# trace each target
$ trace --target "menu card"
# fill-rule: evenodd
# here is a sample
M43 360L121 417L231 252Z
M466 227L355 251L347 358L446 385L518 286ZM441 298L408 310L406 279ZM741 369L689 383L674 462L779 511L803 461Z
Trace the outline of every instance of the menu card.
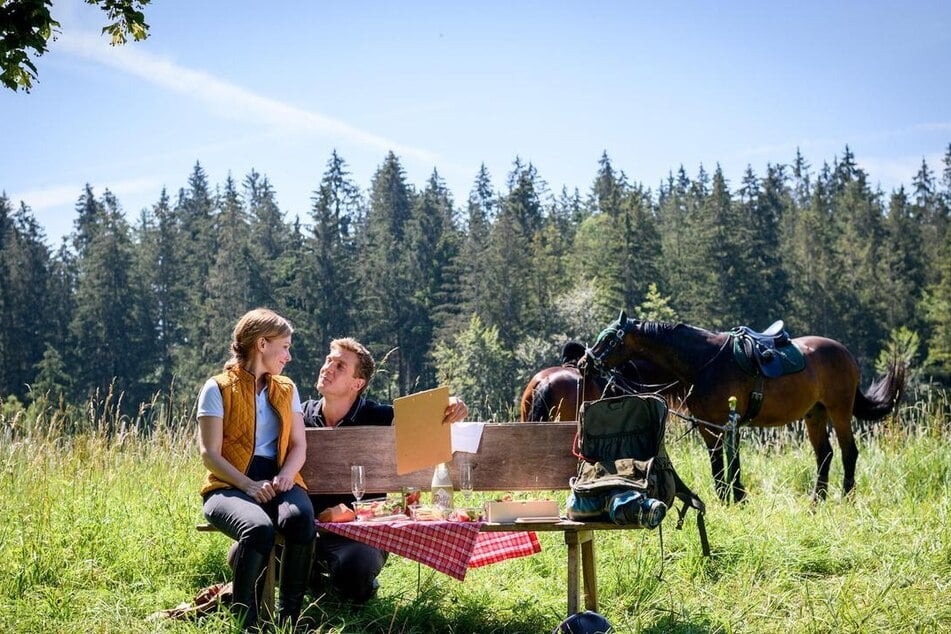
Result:
M403 397L393 400L397 473L401 475L436 465L442 462L450 462L452 458L451 437L451 424L442 422L449 403L449 387L439 387Z

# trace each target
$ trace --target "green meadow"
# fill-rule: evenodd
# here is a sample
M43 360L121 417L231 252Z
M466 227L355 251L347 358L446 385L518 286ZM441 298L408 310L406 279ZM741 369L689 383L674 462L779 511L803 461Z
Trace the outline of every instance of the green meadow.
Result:
M672 512L661 530L601 532L596 542L601 610L618 632L685 633L941 632L951 630L951 432L947 402L919 402L903 408L901 417L861 432L857 490L850 499L841 498L841 464L836 453L828 501L814 506L809 501L816 461L799 428L792 426L772 435L745 430L741 446L744 479L751 494L743 505L726 505L715 500L707 457L696 434L674 418L668 431L668 451L681 476L708 502L707 527L714 556L702 557L693 513L679 532ZM90 407L83 424L68 425L54 412L4 412L0 444L0 632L36 633L117 632L229 632L235 628L225 610L193 621L149 620L150 614L191 599L200 588L227 579L227 538L194 530L202 519L197 489L202 473L195 442L195 428L186 413L157 423L121 419ZM462 583L394 555L381 576L380 596L357 610L330 596L309 597L309 632L547 633L565 616L565 548L560 534L541 533L542 553L470 571Z

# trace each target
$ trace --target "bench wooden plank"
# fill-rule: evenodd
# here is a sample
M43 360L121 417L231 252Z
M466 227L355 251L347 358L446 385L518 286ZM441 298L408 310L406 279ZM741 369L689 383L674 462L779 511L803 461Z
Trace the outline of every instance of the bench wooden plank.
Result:
M478 491L498 491L565 490L569 488L569 480L577 472L577 460L571 450L577 428L576 423L489 423L485 424L478 454L456 453L450 466L454 482L458 483L458 464L467 459L473 466L473 488ZM350 465L364 464L367 480L367 492L399 492L405 485L427 490L431 483L433 470L429 468L402 475L396 474L395 430L391 427L343 427L339 428L310 428L306 430L307 458L301 472L311 494L350 493Z

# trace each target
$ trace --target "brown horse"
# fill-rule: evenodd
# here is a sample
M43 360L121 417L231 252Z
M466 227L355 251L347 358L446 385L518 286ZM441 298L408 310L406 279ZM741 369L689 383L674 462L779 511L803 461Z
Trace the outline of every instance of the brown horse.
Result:
M538 421L576 421L578 413L579 392L584 402L601 398L607 382L600 374L588 373L586 377L575 365L564 365L545 368L536 373L530 380L523 391L520 403L520 418L521 422Z
M700 424L700 430L709 452L718 495L725 500L729 494L724 472L721 444L729 413L728 398L736 396L738 413L749 412L753 391L761 387L762 398L758 413L748 424L765 427L778 426L804 419L808 437L815 451L818 473L812 496L814 500L824 499L827 493L829 469L833 452L829 437L828 424L834 429L841 453L844 470L843 491L847 496L854 487L858 452L851 426L852 416L869 421L883 420L894 409L904 387L906 366L896 360L884 377L874 382L864 394L860 389L860 367L845 345L831 339L815 336L798 337L791 342L803 353L805 368L801 371L772 378L755 377L743 371L728 348L732 340L730 333L713 332L686 325L628 319L622 311L618 320L603 331L587 355L587 361L603 368L614 368L635 357L652 361L691 387L685 403L696 419L712 424ZM745 495L745 490L739 479L738 457L732 496L739 502Z

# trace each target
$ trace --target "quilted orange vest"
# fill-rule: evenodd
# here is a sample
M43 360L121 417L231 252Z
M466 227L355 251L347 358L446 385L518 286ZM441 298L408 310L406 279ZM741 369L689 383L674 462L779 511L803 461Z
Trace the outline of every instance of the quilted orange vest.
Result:
M234 367L214 377L221 391L224 414L223 425L222 456L242 472L246 474L254 452L256 427L255 377L241 367ZM268 375L267 401L280 420L280 431L278 437L277 464L283 465L288 449L292 420L291 408L294 385L289 378L279 375ZM208 471L201 491L202 495L212 490L233 487ZM306 489L306 485L298 472L295 476L295 483Z

